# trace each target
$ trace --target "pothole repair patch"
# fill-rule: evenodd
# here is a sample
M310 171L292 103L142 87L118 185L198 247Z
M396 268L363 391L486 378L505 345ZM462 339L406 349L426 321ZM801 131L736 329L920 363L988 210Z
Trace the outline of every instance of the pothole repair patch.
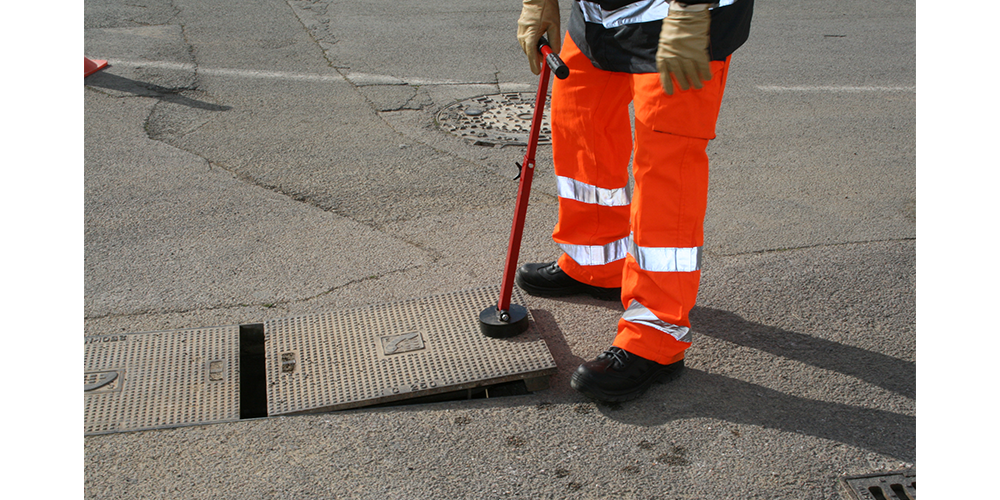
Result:
M485 95L464 100L450 105L439 111L436 117L437 123L441 129L463 138L470 144L482 146L527 146L535 101L535 93L519 92L509 92L500 94ZM539 133L539 144L551 144L551 129L549 123L549 99L546 99L546 104L543 114L541 129Z

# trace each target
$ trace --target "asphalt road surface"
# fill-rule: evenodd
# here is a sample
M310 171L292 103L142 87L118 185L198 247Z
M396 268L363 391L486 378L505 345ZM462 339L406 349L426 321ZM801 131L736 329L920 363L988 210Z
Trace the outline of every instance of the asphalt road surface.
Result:
M622 306L585 299L528 299L539 329L559 367L549 389L524 396L349 411L87 437L84 441L84 485L86 498L634 498L762 499L843 498L837 477L916 467L916 9L911 1L758 1L749 42L734 55L716 138L710 145L711 176L702 285L692 319L695 336L684 376L637 401L615 406L597 405L568 388L569 374L610 344ZM516 186L511 180L524 148L478 146L442 129L438 113L455 102L483 95L533 91L536 83L516 42L517 1L155 0L85 1L85 55L111 61L111 67L85 79L84 335L98 335L240 324L395 301L496 284L502 269ZM549 238L557 210L549 147L541 147L520 261L552 260L560 252Z

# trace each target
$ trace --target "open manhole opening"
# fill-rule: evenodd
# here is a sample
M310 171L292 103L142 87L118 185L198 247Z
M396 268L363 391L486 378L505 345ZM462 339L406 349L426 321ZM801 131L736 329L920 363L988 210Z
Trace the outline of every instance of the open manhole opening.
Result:
M463 389L449 390L448 384L442 384L437 393L434 389L436 384L411 389L428 395L400 399L388 398L389 402L357 405L342 400L340 408L378 408L527 395L549 388L549 369L540 376L504 381L509 378L524 376L497 374L501 377L485 384L474 382L454 385ZM267 387L276 387L277 383L268 383L267 376L268 369L265 324L240 325L240 419L260 418L271 416L268 409L269 396ZM299 351L281 353L277 356L282 377L297 373L301 353L315 350L306 348ZM303 413L310 413L317 408L296 408L297 411L278 411L276 415ZM407 348L385 341L383 336L378 343L384 348L389 344L394 352ZM424 348L422 343L410 342L408 350L414 352ZM397 336L404 339L411 338L413 334L406 334ZM310 320L305 318L289 318L293 320ZM396 391L383 391L384 396ZM279 395L276 391L271 393L272 398ZM319 322L313 322L312 327L316 327ZM319 411L329 411L330 406ZM309 405L303 400L298 403ZM379 397L370 400L377 401Z
M916 485L915 470L911 469L898 471L846 477L840 478L840 484L849 499L854 500L916 500Z
M267 369L264 324L240 325L240 400L239 409L240 419L247 419L268 417ZM454 390L428 395L396 400L386 403L366 405L369 408L404 406L435 403L526 395L548 388L548 376L474 386L459 390ZM282 374L294 373L299 353L283 353L279 356Z
M494 147L513 146L526 146L528 142L536 94L525 92L508 92L475 97L454 103L439 111L436 117L438 125L441 129L463 138L469 143L474 145ZM549 105L550 99L546 98L538 144L551 144L551 130L549 122Z

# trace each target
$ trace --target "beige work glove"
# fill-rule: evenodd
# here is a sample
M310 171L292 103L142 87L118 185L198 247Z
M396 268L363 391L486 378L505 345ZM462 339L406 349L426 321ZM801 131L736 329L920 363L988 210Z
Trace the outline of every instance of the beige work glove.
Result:
M558 54L561 47L560 16L558 0L523 0L522 12L518 22L518 31L517 38L528 58L529 64L532 72L537 76L541 71L538 41L545 34L554 53Z
M663 20L656 57L656 65L660 74L661 84L666 94L672 95L674 90L671 75L675 78L682 90L687 90L692 86L697 89L702 89L702 81L707 81L711 79L710 63L708 54L710 25L710 13L705 4L697 4L686 6L679 5L676 1L671 3L668 16Z

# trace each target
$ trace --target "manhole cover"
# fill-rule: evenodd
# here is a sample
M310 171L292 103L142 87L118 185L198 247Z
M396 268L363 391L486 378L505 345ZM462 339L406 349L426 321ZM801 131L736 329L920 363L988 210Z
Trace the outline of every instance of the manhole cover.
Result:
M494 304L500 292L499 285L347 310L271 320L262 323L157 332L118 334L84 337L84 435L92 435L238 421L244 419L354 408L411 400L427 402L523 394L544 389L557 367L544 339L534 327L515 339L492 339L481 334L478 317L484 305ZM523 296L516 288L511 298L513 304L523 304Z
M237 421L240 416L239 326L228 326L163 332L135 333L84 337L84 435L151 429L170 428L191 425Z
M916 480L914 468L900 471L862 475L849 477L841 477L840 481L842 488L851 500L916 500Z
M268 359L278 361L267 368L268 416L348 409L525 379L547 377L556 371L555 362L544 340L536 333L523 334L514 340L494 339L480 334L478 316L483 306L495 303L500 287L487 287L388 304L381 304L349 310L267 321L263 325L266 335L265 349ZM523 303L522 297L516 289L511 301Z
M535 101L535 93L510 92L475 97L449 105L438 113L437 121L441 129L461 137L471 144L485 146L520 146L527 145ZM539 135L539 144L551 144L551 131L549 123L549 99L547 99Z

